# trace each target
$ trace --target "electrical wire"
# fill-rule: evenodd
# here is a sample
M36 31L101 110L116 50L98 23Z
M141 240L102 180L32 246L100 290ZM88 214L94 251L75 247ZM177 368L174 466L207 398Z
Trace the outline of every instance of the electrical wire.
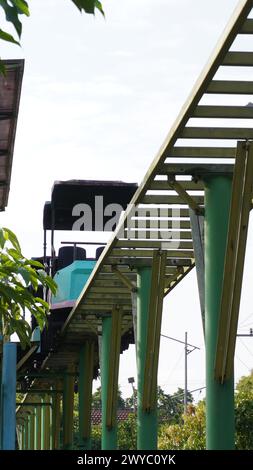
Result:
M249 367L244 363L245 362L241 360L238 356L237 354L236 356L235 356L237 360L241 362L247 369L249 372L251 370L250 367Z
M244 342L242 338L239 338L244 347L248 352L252 357L253 355L253 353L252 352Z
M249 318L253 316L253 313L250 313L242 322L242 324L241 322L239 326L242 327L243 327L243 326L247 321Z
M161 385L162 387L166 385L167 385L168 382L171 376L176 368L179 364L181 360L184 353L184 351L183 349L179 357L179 358L176 363L173 367L171 371L170 371L168 375L168 379Z

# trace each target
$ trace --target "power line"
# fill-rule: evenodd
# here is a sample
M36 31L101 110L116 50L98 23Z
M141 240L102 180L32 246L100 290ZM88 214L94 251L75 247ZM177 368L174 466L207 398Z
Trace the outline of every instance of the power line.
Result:
M190 391L189 390L186 392L191 393L192 393L203 390L204 389L206 389L206 386L204 386ZM175 399L180 398L184 396L184 393L180 393L180 394L173 396L170 397L173 399Z
M244 363L245 362L241 360L238 355L236 355L236 359L240 361L249 371L250 369L250 367L249 367Z
M161 334L161 338L162 337L178 342L185 345L185 341L182 341L177 339L173 337L168 336L164 334ZM200 350L200 348L196 346L189 343L187 343L187 346L189 346L195 349L192 350L196 349Z
M185 366L184 369L185 374L184 387L184 408L185 414L187 411L187 391L188 385L187 387L188 373L188 365L187 356L192 352L197 349L200 350L200 348L196 346L189 343L188 344L187 336L187 332L185 332L185 340L184 342L175 338L162 334L161 335L161 336L184 345ZM188 347L192 348L193 349L188 349Z
M242 322L240 325L243 326L252 315L253 317L253 313L250 313Z
M242 339L240 339L241 343L249 353L252 357L253 355L252 351L247 347L247 346Z
M184 350L183 350L180 355L176 363L171 370L168 375L168 380L167 378L166 382L163 383L163 386L167 384L171 375L172 375L174 371L180 362L184 353Z

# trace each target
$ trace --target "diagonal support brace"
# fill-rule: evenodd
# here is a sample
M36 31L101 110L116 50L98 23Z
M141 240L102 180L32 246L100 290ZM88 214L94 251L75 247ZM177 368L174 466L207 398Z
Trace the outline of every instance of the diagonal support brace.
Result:
M192 234L194 253L196 269L200 304L202 321L204 335L205 337L205 279L204 248L204 216L198 215L190 208L189 211Z
M197 203L192 196L191 197L178 181L176 181L174 176L172 177L168 176L168 183L171 188L177 192L177 193L185 202L195 213L199 215L203 215L204 211L204 209L197 204Z
M227 243L224 272L219 325L215 365L215 377L222 383L232 375L233 369L235 347L241 292L248 227L252 196L253 152L253 142L238 142L236 160L233 180Z
M110 353L109 360L110 368L109 366L108 388L106 410L106 425L108 429L112 428L116 425L117 407L118 380L120 354L121 338L122 316L121 308L115 307L112 311L112 325L111 336Z
M153 256L150 299L149 305L148 324L146 358L144 376L143 397L142 406L144 411L148 411L155 408L156 404L157 380L158 363L159 359L160 339L162 314L164 291L166 260L167 255L166 251L161 251L155 250Z
M131 292L135 292L137 291L136 284L130 281L127 276L124 275L116 266L112 265L111 268L112 272L115 273L115 274L122 282Z

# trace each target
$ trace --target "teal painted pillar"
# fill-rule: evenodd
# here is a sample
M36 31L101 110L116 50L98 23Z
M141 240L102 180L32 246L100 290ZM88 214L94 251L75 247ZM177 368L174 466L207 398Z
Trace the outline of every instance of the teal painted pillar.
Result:
M139 269L138 268L137 283L137 345L136 343L137 359L138 385L137 398L138 407L137 414L137 448L140 450L150 450L157 449L157 410L152 410L149 412L144 411L142 407L144 380L145 363L147 351L148 318L151 286L151 278L152 272L150 267L144 267Z
M52 402L52 449L57 451L60 447L60 428L61 418L60 414L61 410L61 402L60 404L61 398L60 393L57 393L53 395ZM55 385L56 390L60 390L60 383L57 381Z
M86 341L85 345L81 348L79 358L79 381L78 385L79 411L79 448L88 450L91 449L91 414L92 392L93 373L94 363L94 345L91 341Z
M206 349L206 418L207 450L229 450L234 448L234 381L233 377L222 384L217 381L214 377L214 363L215 359L218 329L224 265L228 227L228 222L230 205L232 181L230 177L215 176L208 178L205 182L205 327Z
M22 436L21 437L21 445L20 450L24 450L25 446L25 428L24 421L23 419L23 423L21 427Z
M64 377L63 390L63 449L67 450L71 450L73 446L73 417L74 395L74 383L75 379L72 368L66 373Z
M43 403L42 412L42 450L49 450L50 448L50 413L49 396L45 395L42 402Z
M27 440L28 444L28 450L31 450L31 415L29 411L28 414L28 420L27 418L28 423L27 432L28 432L28 436Z
M109 371L110 363L109 365L110 349L112 329L112 317L107 317L102 319L102 340L101 363L101 386L102 408L102 450L112 450L117 449L117 425L109 429L106 425L106 411L107 405L108 387Z
M42 446L41 437L42 439L42 413L41 406L37 405L39 406L36 406L35 417L35 449L37 450L41 450ZM40 403L41 403L41 399L39 396L38 401Z
M2 393L1 391L2 401L1 405L2 411L2 450L15 450L16 434L16 365L17 349L16 343L10 342L3 343L2 377Z
M34 450L35 446L35 413L33 409L29 416L29 450Z
M24 446L23 450L27 450L29 449L28 444L28 434L29 436L28 429L28 417L29 415L27 414L25 419L24 430Z

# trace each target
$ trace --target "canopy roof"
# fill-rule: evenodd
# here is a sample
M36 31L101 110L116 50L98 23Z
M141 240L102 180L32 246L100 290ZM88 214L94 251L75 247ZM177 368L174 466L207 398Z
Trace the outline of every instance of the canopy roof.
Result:
M9 192L11 175L13 154L19 105L20 99L22 80L24 68L24 60L5 60L4 63L6 70L6 75L0 75L0 211L3 211L7 205Z

